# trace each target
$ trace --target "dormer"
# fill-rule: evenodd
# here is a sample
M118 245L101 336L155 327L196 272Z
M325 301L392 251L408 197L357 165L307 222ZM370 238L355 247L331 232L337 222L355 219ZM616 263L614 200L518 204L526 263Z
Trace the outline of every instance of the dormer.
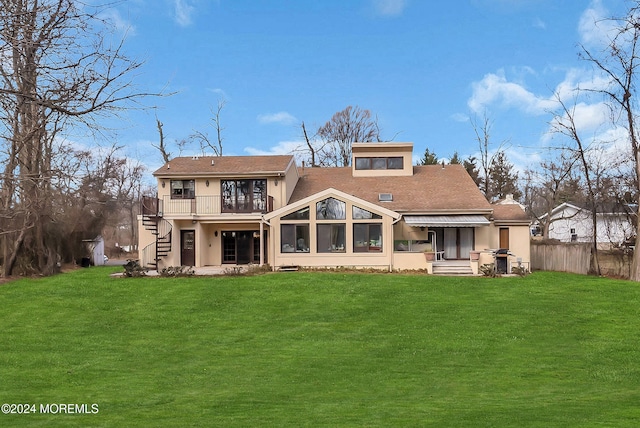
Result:
M352 176L357 177L384 176L409 176L413 175L412 155L413 151L413 143L383 142L377 142L373 143L352 143Z

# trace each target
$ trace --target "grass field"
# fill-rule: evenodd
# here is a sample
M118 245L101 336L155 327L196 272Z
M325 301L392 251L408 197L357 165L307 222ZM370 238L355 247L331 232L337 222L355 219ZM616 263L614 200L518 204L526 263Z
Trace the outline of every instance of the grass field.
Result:
M640 284L622 281L555 273L537 273L524 278L444 278L421 275L322 273L281 273L260 276L170 279L160 278L109 278L110 268L90 268L50 278L14 281L0 287L0 403L36 404L36 414L0 414L0 426L226 426L390 426L484 427L489 426L636 427L640 420ZM68 404L99 405L94 414L41 414L40 404Z

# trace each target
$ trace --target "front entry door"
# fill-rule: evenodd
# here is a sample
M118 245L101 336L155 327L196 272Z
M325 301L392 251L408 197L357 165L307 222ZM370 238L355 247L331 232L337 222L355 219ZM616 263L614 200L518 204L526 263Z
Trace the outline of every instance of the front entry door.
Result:
M509 228L500 228L499 231L499 248L504 249L509 249Z
M195 266L195 230L181 230L181 266Z

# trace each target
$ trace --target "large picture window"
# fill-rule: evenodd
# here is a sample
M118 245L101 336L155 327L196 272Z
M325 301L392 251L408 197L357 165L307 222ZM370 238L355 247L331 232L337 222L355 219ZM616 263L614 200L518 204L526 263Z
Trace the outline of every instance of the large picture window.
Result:
M281 253L304 252L309 252L309 224L281 224Z
M195 180L171 180L170 184L171 186L171 199L195 199Z
M222 212L265 212L267 207L266 180L221 180Z
M336 252L345 252L345 224L317 224L317 253Z
M354 252L382 252L382 224L357 223L352 226L353 228Z
M328 198L323 200L316 203L316 218L319 220L346 220L346 203L342 201L338 200L334 198Z

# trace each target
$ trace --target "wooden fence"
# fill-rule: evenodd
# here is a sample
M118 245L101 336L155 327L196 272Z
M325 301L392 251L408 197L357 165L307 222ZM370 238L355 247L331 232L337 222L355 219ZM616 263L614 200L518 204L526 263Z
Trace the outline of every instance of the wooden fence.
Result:
M589 271L591 249L589 244L575 244L549 243L531 242L531 264L532 270L543 270L567 272L582 274L587 274Z
M537 242L531 242L531 264L532 270L545 270L567 272L582 274L589 273L590 266L591 248L590 244L580 243L575 243ZM629 278L630 274L631 260L632 254L621 250L598 250L598 256L601 273L607 276L625 278Z

